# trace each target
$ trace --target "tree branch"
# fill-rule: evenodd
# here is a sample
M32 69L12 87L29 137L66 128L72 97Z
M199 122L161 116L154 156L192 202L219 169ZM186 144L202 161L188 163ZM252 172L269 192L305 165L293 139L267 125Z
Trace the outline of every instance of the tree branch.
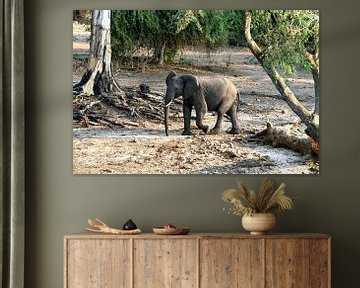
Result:
M253 54L257 59L262 66L265 71L268 75L277 89L280 93L283 99L296 114L304 122L308 129L308 134L318 142L319 136L319 126L317 122L318 118L314 119L313 114L304 107L298 100L294 94L291 90L287 85L284 78L280 75L274 66L270 64L265 62L265 56L264 52L260 46L256 43L252 37L251 32L251 25L252 15L251 11L246 10L244 13L244 35L249 48Z

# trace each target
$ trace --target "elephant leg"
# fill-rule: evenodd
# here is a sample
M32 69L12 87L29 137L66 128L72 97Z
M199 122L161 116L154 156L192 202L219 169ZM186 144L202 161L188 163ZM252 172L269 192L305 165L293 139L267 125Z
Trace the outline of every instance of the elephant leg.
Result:
M224 112L220 110L216 113L218 114L217 117L217 121L215 125L211 130L211 134L216 134L220 132L222 124L224 113Z
M214 127L214 128L211 129L211 133L214 134L216 134L220 132L222 125L224 115L227 111L229 109L228 104L223 102L223 103L220 104L219 107L217 111L217 121Z
M203 121L205 113L202 109L195 107L196 113L196 124L198 128L203 130L206 134L209 130L209 126L203 124Z
M190 130L190 125L191 115L192 105L186 104L184 100L183 109L184 125L184 129L182 133L182 135L192 135L191 131Z
M236 107L235 104L225 113L230 117L232 124L232 129L227 133L234 134L239 134L240 131L239 130L237 119Z

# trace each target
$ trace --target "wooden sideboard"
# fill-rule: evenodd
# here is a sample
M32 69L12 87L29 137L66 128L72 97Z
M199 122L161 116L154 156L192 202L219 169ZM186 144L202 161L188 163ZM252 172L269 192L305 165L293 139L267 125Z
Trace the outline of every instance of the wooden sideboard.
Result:
M177 287L186 288L290 288L329 288L331 284L330 267L330 237L322 234L274 234L262 236L252 236L245 234L207 234L203 233L180 236L160 236L153 234L144 234L132 236L121 236L90 234L67 235L64 239L64 288L71 288L173 288Z

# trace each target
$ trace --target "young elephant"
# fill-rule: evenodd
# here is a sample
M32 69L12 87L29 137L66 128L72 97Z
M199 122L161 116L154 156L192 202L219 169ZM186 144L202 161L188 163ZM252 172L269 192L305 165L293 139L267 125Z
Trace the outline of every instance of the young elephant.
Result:
M168 136L169 105L176 97L183 96L184 132L183 130L182 135L191 135L190 128L191 111L193 106L195 107L196 115L196 125L206 133L208 132L209 128L208 126L203 124L203 120L204 116L207 111L216 111L218 115L217 121L215 127L211 129L211 133L215 134L219 132L221 128L223 117L225 113L231 118L232 124L232 128L228 133L238 134L239 130L237 122L236 107L238 92L234 84L229 80L223 77L201 79L189 74L179 75L173 71L171 71L166 78L166 82L167 88L165 98L165 132Z

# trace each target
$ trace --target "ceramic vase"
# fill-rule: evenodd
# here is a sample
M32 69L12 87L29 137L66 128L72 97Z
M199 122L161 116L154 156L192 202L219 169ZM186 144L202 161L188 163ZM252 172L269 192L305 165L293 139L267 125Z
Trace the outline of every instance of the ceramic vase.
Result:
M245 230L249 231L251 235L262 235L275 228L276 224L276 218L274 214L270 213L255 213L251 215L243 215L242 220L242 225Z

